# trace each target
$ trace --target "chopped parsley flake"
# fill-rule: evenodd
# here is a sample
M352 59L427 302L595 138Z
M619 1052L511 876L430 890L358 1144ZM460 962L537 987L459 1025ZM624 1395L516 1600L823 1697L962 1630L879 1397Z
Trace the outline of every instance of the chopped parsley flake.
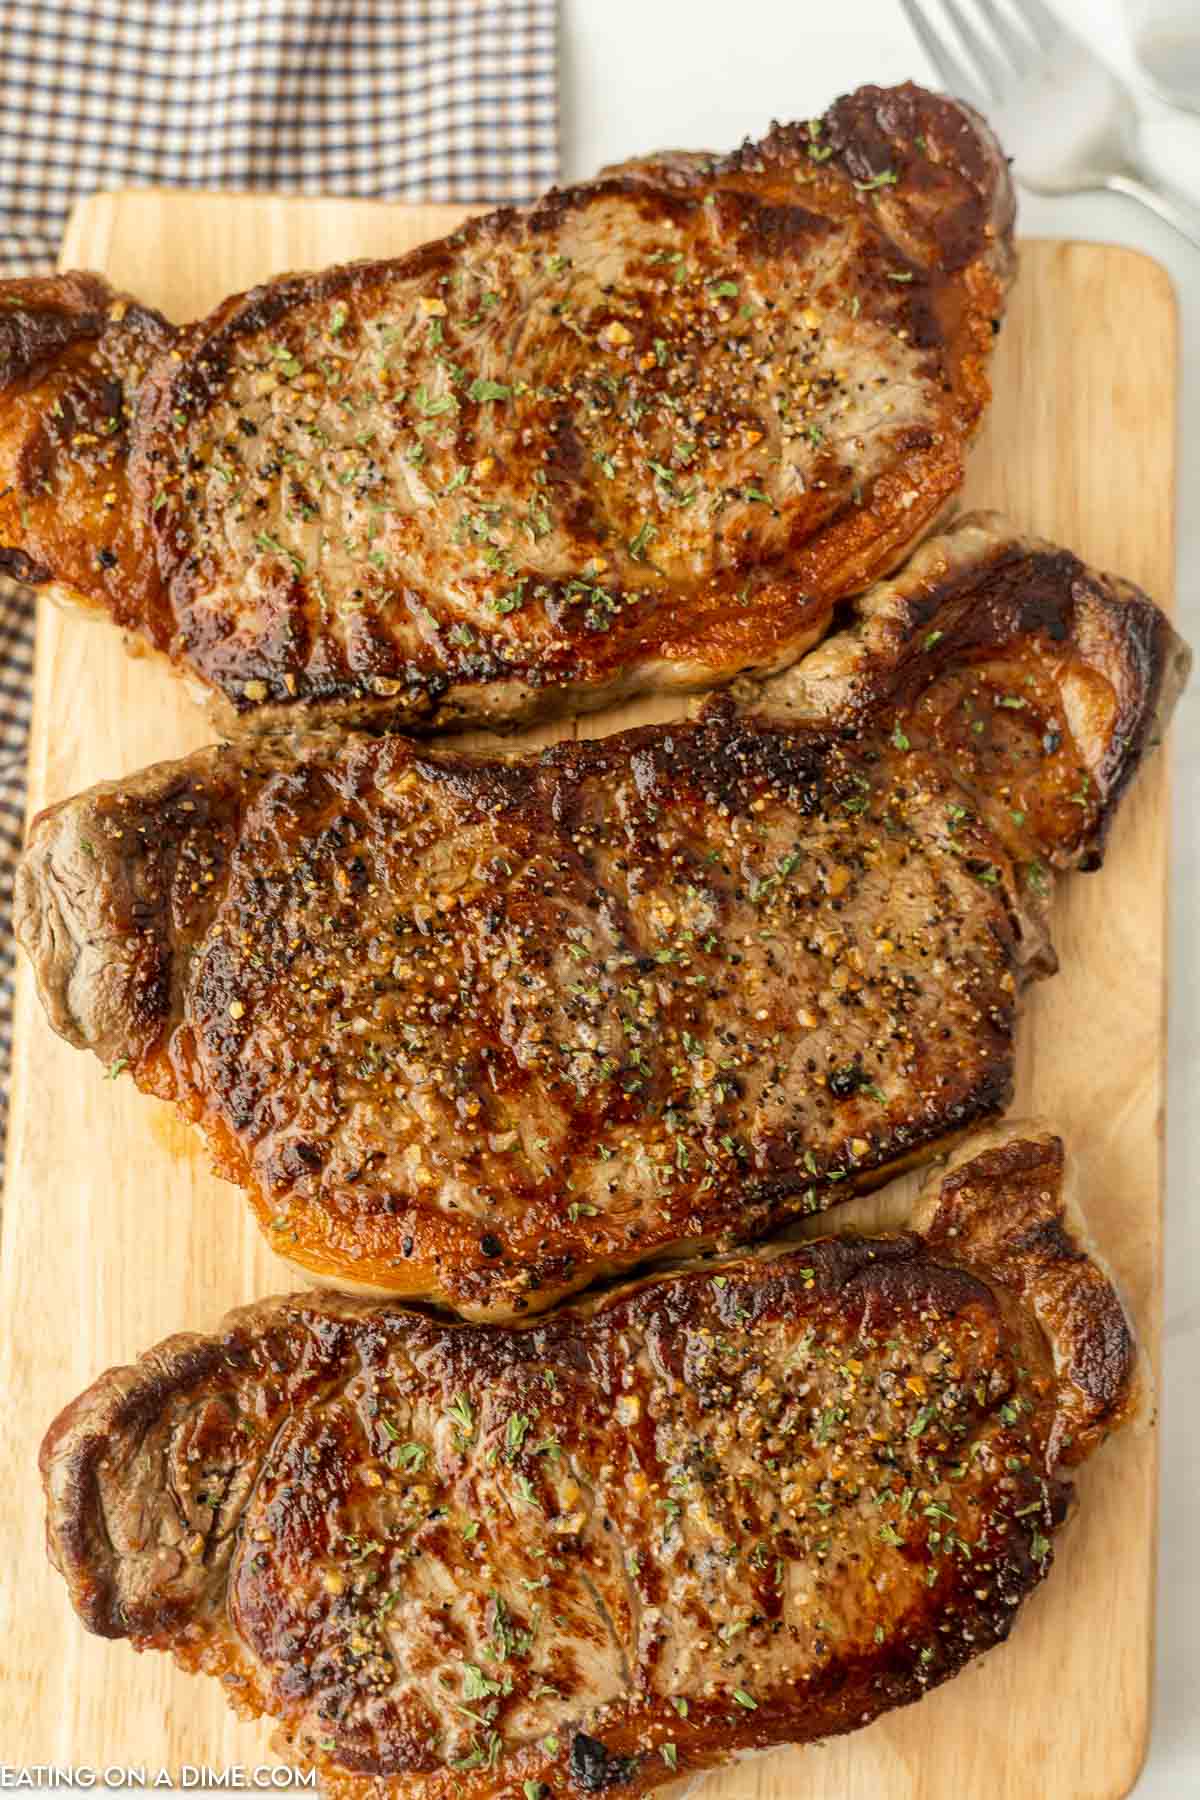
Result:
M506 1430L506 1453L510 1460L514 1459L520 1452L531 1425L529 1418L522 1413L515 1413L509 1418Z
M472 1408L467 1398L460 1393L448 1409L449 1416L453 1419L462 1432L468 1436L472 1435L474 1430L474 1416Z
M653 523L645 521L628 545L630 554L637 560L642 560L648 547L658 535L657 527Z
M504 401L511 397L512 390L510 386L485 378L478 378L471 383L467 395L473 402L482 403L492 401Z
M528 1506L539 1511L543 1510L542 1506L535 1493L528 1477L518 1474L516 1478L516 1485L521 1500Z
M916 1439L921 1437L935 1416L937 1408L935 1404L929 1403L920 1409L914 1420L907 1429L906 1436L911 1439Z
M454 396L448 393L432 396L424 385L416 389L413 399L418 411L426 418L438 417L457 409L458 403Z
M501 1683L492 1680L485 1675L481 1667L471 1663L465 1663L463 1697L467 1700L477 1700L500 1694L503 1690Z

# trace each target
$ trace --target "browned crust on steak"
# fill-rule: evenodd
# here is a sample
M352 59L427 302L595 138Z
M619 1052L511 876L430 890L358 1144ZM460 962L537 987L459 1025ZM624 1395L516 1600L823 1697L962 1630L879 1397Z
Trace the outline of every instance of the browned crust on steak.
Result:
M1186 667L1186 654L1150 601L991 521L967 521L862 602L862 621L737 709L719 701L697 723L656 726L522 756L421 750L406 740L329 737L218 749L95 789L40 816L18 877L17 925L54 1027L177 1106L206 1131L219 1171L245 1188L276 1250L312 1271L496 1318L543 1308L591 1280L652 1258L751 1239L918 1162L1008 1104L1018 987L1054 966L1044 924L1054 870L1096 866L1113 809Z
M264 1301L228 1316L213 1337L174 1337L131 1368L110 1371L54 1422L42 1450L50 1552L87 1627L173 1653L185 1667L219 1675L238 1709L280 1719L284 1750L348 1800L493 1800L546 1781L552 1794L641 1794L741 1753L846 1732L920 1696L1008 1634L1020 1604L1050 1566L1052 1539L1072 1500L1063 1465L1082 1461L1131 1410L1134 1345L1115 1292L1064 1224L1061 1141L1042 1128L1014 1127L972 1147L928 1185L926 1235L827 1238L652 1278L519 1329L444 1324L399 1307L325 1293Z
M116 292L98 275L77 273L0 282L0 571L26 582L48 586L59 597L104 608L118 624L138 626L157 630L143 570L154 552L132 509L127 484L127 461L131 420L145 368L171 343L172 331L161 315Z
M954 1153L944 1171L932 1174L913 1220L930 1250L984 1272L1014 1293L1034 1314L1053 1350L1058 1390L1057 1410L1048 1444L1048 1460L1057 1465L1078 1465L1091 1454L1115 1423L1129 1416L1138 1402L1136 1348L1121 1301L1088 1236L1085 1207L1075 1202L1067 1187L1063 1139L1051 1131L1013 1122L977 1137Z
M826 632L833 603L895 566L952 502L989 392L985 370L1012 268L1012 191L1003 157L983 120L959 103L912 87L859 89L817 121L780 127L730 156L650 159L546 197L527 213L503 209L403 258L281 278L230 300L181 334L147 381L130 441L127 504L122 432L106 454L121 478L100 516L89 470L63 470L58 521L39 534L0 514L0 540L63 593L112 613L210 688L217 725L342 722L435 731L476 719L502 724L594 707L649 688L693 690L785 666ZM88 560L117 515L143 552L95 580ZM0 450L29 423L0 409ZM26 296L14 285L6 297L20 319Z
M1021 701L1032 671L1021 664L1031 642L1052 656L1054 645L1070 646L1053 679L1062 715L1087 780L1085 793L1066 797L1086 817L1086 829L1072 838L1062 807L1022 825L1055 867L1098 868L1119 802L1146 754L1160 743L1191 669L1192 654L1163 612L1132 581L1090 567L1071 551L1039 538L1018 534L999 513L963 515L950 530L921 546L895 578L878 583L855 603L856 629L833 637L779 678L734 690L743 711L761 711L774 722L846 718L860 730L887 705L908 712L932 686L931 666L997 661L1010 648L1011 701ZM1001 837L1011 832L1010 789L1013 767L993 747L975 745L970 732L943 728L936 741Z
M131 1621L114 1576L119 1558L99 1502L102 1484L115 1476L118 1449L129 1452L125 1467L131 1466L146 1435L176 1394L190 1391L219 1374L232 1375L238 1364L229 1347L194 1333L181 1333L165 1341L135 1366L110 1369L91 1390L60 1412L43 1443L40 1464L55 1513L47 1522L47 1548L52 1562L70 1581L73 1604L88 1630L107 1638L129 1636ZM186 1641L189 1606L164 1600L155 1605L155 1628L166 1632L178 1626ZM222 1596L218 1585L212 1595L219 1602ZM94 1405L102 1392L103 1407Z

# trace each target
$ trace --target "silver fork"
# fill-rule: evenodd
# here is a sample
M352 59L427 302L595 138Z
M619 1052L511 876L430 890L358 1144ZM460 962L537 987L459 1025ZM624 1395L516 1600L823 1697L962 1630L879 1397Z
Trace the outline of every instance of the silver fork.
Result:
M900 0L904 13L947 89L988 116L1013 163L1018 180L1032 191L1050 195L1107 190L1136 199L1200 248L1200 213L1148 184L1139 173L1136 155L1136 110L1132 94L1082 40L1060 22L1041 0L1008 0L1007 9L995 0L940 0L940 9L950 28L933 23L934 0Z

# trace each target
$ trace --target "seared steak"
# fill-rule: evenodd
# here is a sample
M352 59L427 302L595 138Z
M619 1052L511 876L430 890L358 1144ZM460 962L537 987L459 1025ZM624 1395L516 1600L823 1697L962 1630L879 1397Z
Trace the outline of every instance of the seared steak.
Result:
M856 624L738 709L722 700L702 718L509 757L334 735L215 748L94 789L41 815L18 877L17 923L54 1028L202 1124L221 1172L245 1188L277 1251L315 1271L497 1318L546 1306L598 1276L658 1255L748 1239L878 1182L1003 1108L1010 1097L1015 1013L1021 979L1053 967L1043 923L1053 869L1097 864L1111 814L1182 674L1185 653L1151 602L1050 547L1025 542L986 522L967 522L865 598Z
M124 408L113 399L112 324L63 333L55 284L3 285L12 350L0 372L12 405L0 407L0 542L28 575L116 616L211 689L218 723L325 717L430 730L472 719L500 723L591 707L646 688L700 688L789 663L827 629L832 602L896 566L962 484L963 453L989 397L985 369L1012 265L1012 193L1003 156L983 121L959 103L909 87L860 90L808 123L781 127L728 157L652 157L546 199L529 212L500 211L404 258L279 279L226 303L162 354L137 400L129 447L132 511L124 487ZM45 416L65 385L52 353L57 331L71 382L62 416ZM92 281L88 320L106 316Z
M326 1792L365 1796L373 1779L398 1800L642 1793L740 1752L847 1732L937 1685L1008 1634L1023 1599L1046 1573L1071 1494L1064 1467L1081 1462L1129 1409L1135 1358L1114 1290L1064 1226L1061 1141L1031 1126L1004 1132L934 1179L916 1235L831 1238L663 1276L518 1329L443 1323L399 1306L325 1293L265 1301L230 1315L214 1336L175 1336L130 1367L110 1371L58 1418L42 1448L50 1553L90 1630L172 1652L183 1667L219 1675L235 1708L281 1721L284 1753L322 1769Z

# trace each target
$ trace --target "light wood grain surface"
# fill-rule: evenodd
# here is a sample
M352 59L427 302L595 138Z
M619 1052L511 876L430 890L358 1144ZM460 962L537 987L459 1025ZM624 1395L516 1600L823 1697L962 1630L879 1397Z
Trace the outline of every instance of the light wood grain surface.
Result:
M297 1283L261 1244L237 1192L209 1175L200 1148L168 1112L50 1034L23 965L17 975L14 1074L0 1284L0 1757L11 1763L253 1764L265 1758L269 1727L234 1720L215 1684L183 1676L165 1659L86 1636L44 1558L35 1451L49 1418L107 1365L129 1359L174 1329L211 1327L228 1307ZM822 1748L780 1753L707 1778L702 1800L1116 1800L1130 1788L1145 1754L1152 1674L1157 1442L1150 1429L1123 1434L1080 1477L1081 1512L1061 1541L1052 1577L1023 1614L1010 1641L917 1707ZM967 495L1139 582L1164 605L1171 602L1176 351L1174 301L1165 273L1132 252L1090 245L1030 242L995 364L996 399ZM1018 1103L1059 1123L1081 1174L1080 1195L1153 1361L1160 1306L1166 823L1165 758L1148 766L1117 824L1106 869L1063 888L1054 921L1063 971L1029 997L1020 1060ZM197 316L229 292L284 269L401 250L458 222L455 209L143 192L89 200L74 215L63 264L99 269L180 320ZM39 629L30 778L30 809L208 740L204 718L161 668L126 656L116 632L43 608ZM677 709L653 703L586 721L588 732Z

